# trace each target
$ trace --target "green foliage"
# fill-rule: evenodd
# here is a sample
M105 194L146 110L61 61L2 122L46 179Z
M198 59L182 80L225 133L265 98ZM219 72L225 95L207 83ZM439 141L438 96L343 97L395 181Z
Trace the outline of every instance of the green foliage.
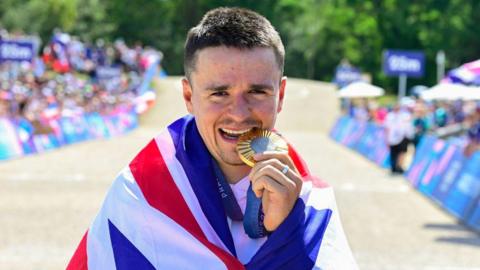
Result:
M85 41L92 42L97 39L102 38L109 38L113 32L115 28L115 23L109 21L107 14L106 5L103 1L99 0L82 0L78 2L76 9L77 12L76 17L76 21L71 31L72 34L80 37L81 40Z
M77 0L41 0L19 1L7 0L2 4L0 14L2 15L1 20L1 25L6 28L12 31L17 31L28 33L36 33L40 35L44 41L49 39L52 32L55 28L60 28L66 31L71 31L75 24L77 17Z
M427 60L426 77L419 79L408 79L409 85L418 84L433 85L436 81L435 55L440 50L444 50L447 57L447 67L451 68L480 57L480 0L427 0L421 1L403 0L261 0L136 0L0 0L0 25L12 31L19 30L28 33L38 33L44 41L48 40L53 29L57 27L91 41L100 38L110 41L120 37L130 44L140 43L153 46L163 51L165 56L163 65L170 74L182 74L183 45L187 31L198 22L206 11L219 6L238 6L253 9L267 17L280 33L286 47L286 75L331 81L336 65L343 59L347 59L363 71L372 74L373 82L389 89L397 89L397 78L387 78L382 71L382 52L386 49L420 50L425 52Z

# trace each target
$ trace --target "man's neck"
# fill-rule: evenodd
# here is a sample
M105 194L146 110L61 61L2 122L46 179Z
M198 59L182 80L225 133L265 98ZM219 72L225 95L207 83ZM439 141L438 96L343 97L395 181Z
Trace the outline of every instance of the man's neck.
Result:
M245 165L236 165L238 166L233 165L223 164L219 164L219 166L229 184L235 184L245 177L249 174L251 169L249 166Z

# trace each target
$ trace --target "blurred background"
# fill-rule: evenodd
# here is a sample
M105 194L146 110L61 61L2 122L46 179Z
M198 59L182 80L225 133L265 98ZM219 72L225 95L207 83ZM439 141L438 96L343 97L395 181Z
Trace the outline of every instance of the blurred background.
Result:
M280 34L286 49L285 75L289 77L285 108L276 127L299 149L314 173L334 187L344 227L355 257L361 269L480 269L480 27L480 1L440 0L413 1L289 0L241 1L171 0L1 0L0 5L0 269L61 269L65 267L100 206L107 190L115 176L151 138L170 122L186 113L182 99L180 79L183 73L183 46L188 29L197 24L205 12L218 6L239 6L255 10L269 19Z
M160 49L167 56L162 63L171 74L181 75L183 71L181 60L186 31L198 22L203 14L209 9L220 6L241 6L256 10L268 18L280 33L286 46L287 59L286 72L289 76L328 81L332 80L335 68L344 57L363 72L371 74L373 82L393 91L396 87L396 80L387 78L382 72L382 51L389 48L420 50L424 52L427 66L425 76L411 81L409 85L421 84L431 85L437 82L436 59L438 51L444 51L446 58L446 68L451 69L477 58L480 45L480 31L477 25L480 20L480 3L476 1L438 1L432 0L420 1L355 1L347 0L325 1L306 0L224 1L192 0L171 1L159 0L149 1L103 0L33 0L27 1L3 0L0 5L0 25L10 32L37 35L43 43L48 42L55 27L71 34L86 42L94 43L99 39L110 42L122 37L129 45L139 43Z

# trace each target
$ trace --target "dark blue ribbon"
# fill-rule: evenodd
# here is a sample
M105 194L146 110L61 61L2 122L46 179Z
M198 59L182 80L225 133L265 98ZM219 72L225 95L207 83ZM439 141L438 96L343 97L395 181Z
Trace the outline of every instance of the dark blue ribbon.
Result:
M262 210L262 205L261 198L257 198L252 188L252 183L250 183L247 193L247 202L243 224L245 231L250 238L260 238L266 236L267 232L264 226L264 214Z
M263 224L264 216L262 209L261 198L257 198L253 191L251 182L247 192L247 203L244 217L231 188L216 161L212 160L213 165L218 185L218 189L221 196L222 202L226 213L229 218L235 221L239 221L243 220L243 224L245 231L249 237L254 239L263 237L267 235L267 232Z
M231 188L224 176L216 161L212 160L213 165L217 181L219 191L225 211L229 218L235 221L242 221L244 217L243 216L240 206L238 204Z

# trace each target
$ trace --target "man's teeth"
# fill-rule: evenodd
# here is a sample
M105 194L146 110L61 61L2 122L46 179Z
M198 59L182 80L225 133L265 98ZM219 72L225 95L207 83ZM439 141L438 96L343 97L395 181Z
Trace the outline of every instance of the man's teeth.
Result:
M224 129L222 128L221 130L226 133L226 134L235 136L239 136L251 130L251 128L243 130L234 130Z

